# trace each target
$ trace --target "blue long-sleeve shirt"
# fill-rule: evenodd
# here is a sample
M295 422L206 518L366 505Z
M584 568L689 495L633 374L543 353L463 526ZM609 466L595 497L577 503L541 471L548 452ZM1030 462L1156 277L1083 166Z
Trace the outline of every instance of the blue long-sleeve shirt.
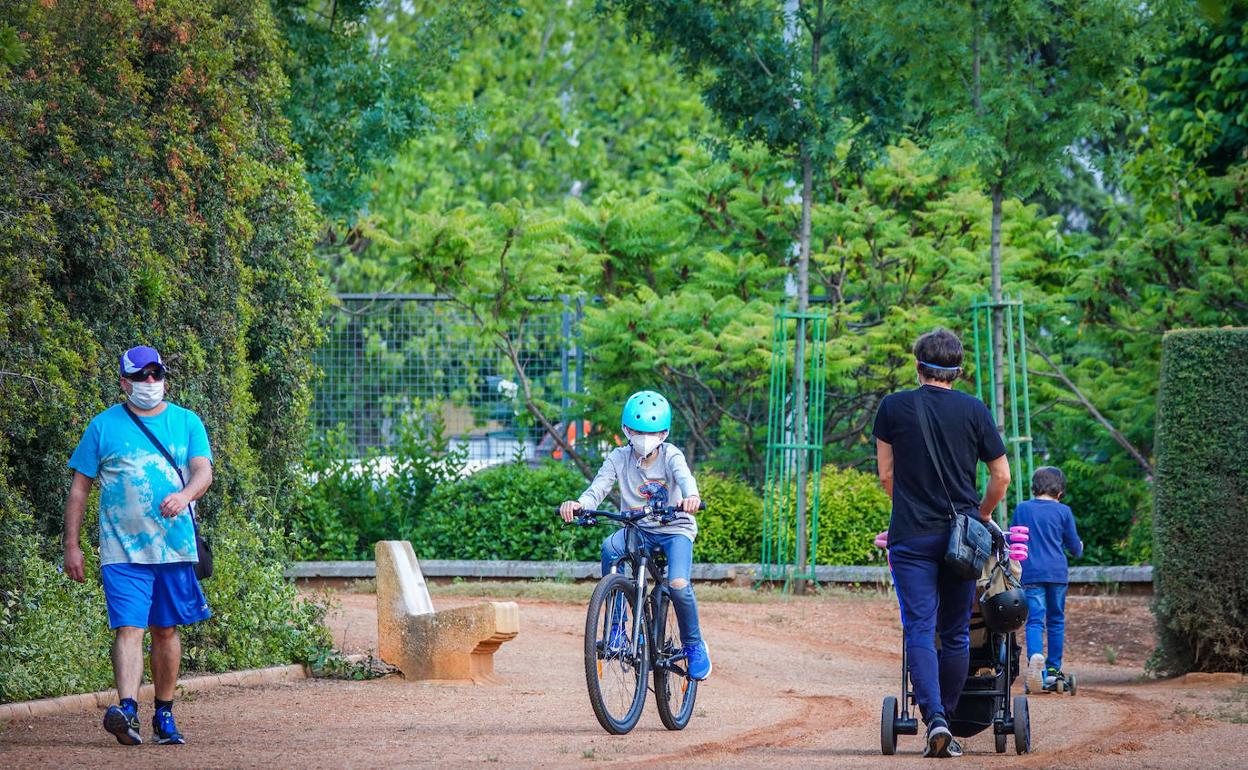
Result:
M1031 499L1020 504L1015 510L1011 524L1029 526L1029 558L1022 563L1022 584L1049 583L1068 583L1068 564L1065 550L1076 558L1082 555L1083 547L1077 531L1072 510L1066 505L1055 500Z

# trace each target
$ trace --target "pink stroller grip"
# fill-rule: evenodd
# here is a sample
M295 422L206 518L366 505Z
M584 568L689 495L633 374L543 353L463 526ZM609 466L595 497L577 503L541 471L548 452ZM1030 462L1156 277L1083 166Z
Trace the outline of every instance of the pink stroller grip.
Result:
M1029 553L1025 546L1019 547L1015 546L1010 549L1009 556L1012 560L1021 562L1027 560L1029 557Z
M1029 527L1022 525L1015 525L1008 528L1011 533L1029 534Z
M1009 536L1013 543L1027 543L1029 540L1029 536L1027 533L1010 531Z

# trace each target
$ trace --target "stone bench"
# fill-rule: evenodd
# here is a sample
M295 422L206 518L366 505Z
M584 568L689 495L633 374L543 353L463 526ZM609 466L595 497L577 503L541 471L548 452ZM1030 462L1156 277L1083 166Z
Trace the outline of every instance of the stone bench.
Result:
M498 683L494 674L493 655L502 644L514 638L519 630L519 611L516 602L485 602L470 606L435 611L421 570L410 543L406 541L380 541L375 545L378 631L378 654L382 660L399 668L408 680L471 680L478 683Z

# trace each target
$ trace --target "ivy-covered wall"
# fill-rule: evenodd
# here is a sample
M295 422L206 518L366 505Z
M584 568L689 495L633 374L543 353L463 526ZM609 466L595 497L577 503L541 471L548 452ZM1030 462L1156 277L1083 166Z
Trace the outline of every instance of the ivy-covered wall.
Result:
M1153 543L1155 606L1161 644L1159 668L1176 673L1194 670L1248 672L1248 562L1241 556L1243 535L1248 525L1248 328L1173 331L1164 336L1156 440L1157 467Z
M311 251L315 214L280 107L287 87L279 65L282 50L264 0L0 0L0 307L0 649L0 701L108 685L107 632L98 585L77 586L59 575L61 517L70 475L64 464L91 416L118 400L117 354L134 343L157 346L171 369L170 399L202 415L214 448L216 481L200 506L207 530L218 537L218 564L247 566L247 580L227 575L204 584L219 617L187 634L188 668L216 668L267 664L304 656L324 642L312 608L300 605L280 576L282 510L291 467L303 444L312 368L309 361L325 296ZM96 538L91 509L83 542ZM75 650L63 661L47 644Z

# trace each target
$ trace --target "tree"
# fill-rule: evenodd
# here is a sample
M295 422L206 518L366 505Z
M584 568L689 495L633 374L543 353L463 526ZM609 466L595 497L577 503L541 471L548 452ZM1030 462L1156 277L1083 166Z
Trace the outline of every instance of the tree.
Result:
M699 86L708 105L727 128L742 140L759 142L781 155L792 157L800 186L801 214L796 243L795 285L798 320L796 335L793 426L795 446L804 447L809 442L805 374L806 314L810 298L811 214L816 195L816 176L842 140L855 131L868 113L879 117L872 127L891 125L898 103L889 101L889 64L840 30L836 2L788 0L782 8L773 3L753 2L708 5L697 0L603 0L604 10L621 13L633 31L655 49L672 52L688 77ZM800 572L806 564L806 479L809 462L797 462L797 567Z
M445 213L426 213L411 217L398 237L381 230L369 231L380 247L392 251L406 261L415 278L446 294L469 313L475 322L468 333L480 335L510 362L517 378L519 395L529 416L541 426L589 479L594 471L561 434L549 416L551 407L527 372L527 325L535 316L549 312L552 298L584 296L597 268L593 257L580 250L564 231L561 218L540 210L532 213L515 201L506 204L496 203L483 212L460 207Z
M864 5L856 15L859 26L895 55L915 111L922 114L933 152L956 166L974 168L992 200L992 227L989 247L992 302L1002 301L1002 205L1007 197L1026 197L1039 187L1052 186L1064 155L1076 141L1109 129L1120 110L1116 99L1134 64L1154 49L1163 30L1150 7L1121 0L1054 4L1035 0L1006 4L971 1L935 7L924 0L910 0L886 6ZM1004 429L1003 316L1000 308L993 308L994 378L998 428Z
M274 14L287 45L284 69L292 87L285 105L293 138L300 147L314 199L331 227L350 231L370 206L374 166L389 160L404 144L433 127L440 117L427 95L457 57L463 45L478 27L490 25L508 6L507 0L474 0L449 4L399 2L395 0L271 0ZM332 241L339 236L332 229L323 236Z

